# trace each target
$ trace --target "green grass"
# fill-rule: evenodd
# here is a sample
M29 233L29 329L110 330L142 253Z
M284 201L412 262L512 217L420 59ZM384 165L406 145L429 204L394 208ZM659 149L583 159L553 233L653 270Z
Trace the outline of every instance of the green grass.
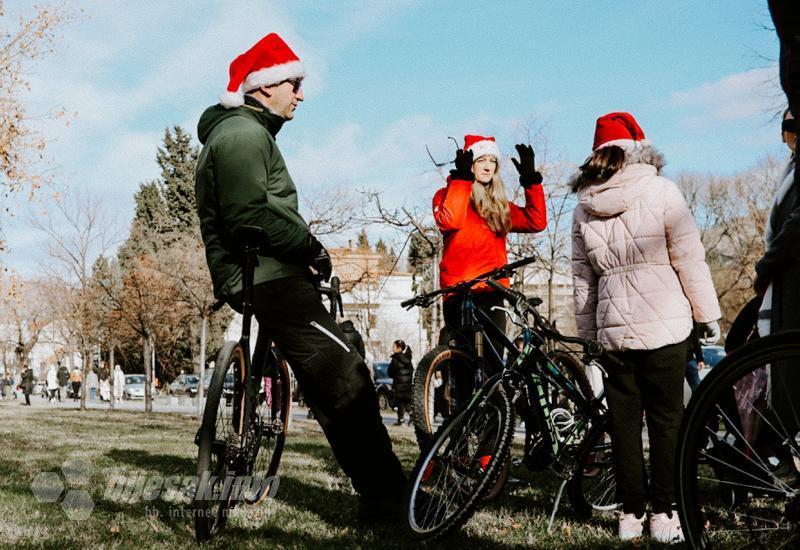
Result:
M185 500L104 499L105 489L112 476L140 473L166 476L194 475L196 451L193 441L197 421L182 415L123 412L51 410L19 407L16 402L0 402L2 445L0 451L0 546L62 548L66 547L145 548L157 547L188 548L197 547ZM356 528L357 499L350 485L337 466L319 427L312 421L293 421L280 469L280 484L276 498L263 508L243 507L221 535L207 546L211 548L406 548L420 545L395 526L366 529ZM433 547L468 548L610 548L621 547L614 539L615 516L598 517L586 524L573 521L568 502L564 501L552 533L545 533L556 484L551 474L532 474L514 469L511 473L525 482L506 491L502 498L481 508L464 528ZM68 483L67 489L85 489L96 504L88 519L69 521L59 503L39 502L31 491L31 483L40 472L58 472L66 460L88 461L92 466L89 478ZM389 431L404 467L409 471L416 457L416 446L410 429L389 427Z

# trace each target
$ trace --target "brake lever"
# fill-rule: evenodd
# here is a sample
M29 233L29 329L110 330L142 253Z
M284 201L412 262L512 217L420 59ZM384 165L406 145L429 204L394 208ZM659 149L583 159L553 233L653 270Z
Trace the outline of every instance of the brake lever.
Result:
M500 306L492 306L489 311L502 311L508 316L513 325L523 328L524 326L519 320L518 322L518 318L517 313L510 309Z

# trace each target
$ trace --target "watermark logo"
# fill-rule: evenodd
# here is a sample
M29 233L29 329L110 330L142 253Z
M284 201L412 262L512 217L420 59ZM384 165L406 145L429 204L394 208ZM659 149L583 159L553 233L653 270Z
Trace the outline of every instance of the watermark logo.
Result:
M41 472L31 481L31 489L37 501L47 503L58 503L69 519L78 521L88 519L95 507L95 503L87 489L93 472L93 464L87 459L79 455L73 455L65 460L59 472Z
M145 471L135 471L108 477L102 497L102 501L130 504L142 503L153 504L157 501L178 505L166 512L172 517L190 516L198 512L191 505L194 501L203 505L198 508L209 508L215 502L259 504L263 508L276 495L279 484L278 476L252 475L231 475L215 476L207 473L200 477L176 475L164 476ZM94 470L92 462L84 457L75 454L64 461L59 471L40 472L31 482L31 490L38 502L58 503L69 519L77 521L89 519L96 505L88 489ZM147 515L157 515L161 513L157 507L147 506Z

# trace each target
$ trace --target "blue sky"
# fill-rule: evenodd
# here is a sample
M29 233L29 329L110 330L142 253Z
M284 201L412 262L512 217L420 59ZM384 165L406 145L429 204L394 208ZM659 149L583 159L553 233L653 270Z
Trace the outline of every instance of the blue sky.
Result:
M776 70L777 46L765 1L502 1L493 3L461 1L342 1L132 2L101 0L75 3L85 15L65 28L54 53L31 68L29 101L34 114L62 106L77 115L68 127L60 120L42 122L57 190L81 188L106 199L114 217L126 224L132 215L133 195L140 182L156 177L155 152L166 127L178 124L194 133L198 116L226 88L228 63L269 31L279 32L307 64L306 100L278 138L292 174L303 195L321 195L340 187L381 189L390 205L427 205L439 183L424 149L427 143L439 158L453 154L446 137L477 133L496 135L503 151L512 151L525 121L533 120L546 138L548 157L579 164L590 151L595 118L609 111L630 110L668 161L667 176L689 171L729 174L749 167L766 154L785 155L774 114L782 105ZM38 239L19 216L4 226L10 250L3 263L30 275L36 272ZM30 9L27 1L6 2L7 13Z

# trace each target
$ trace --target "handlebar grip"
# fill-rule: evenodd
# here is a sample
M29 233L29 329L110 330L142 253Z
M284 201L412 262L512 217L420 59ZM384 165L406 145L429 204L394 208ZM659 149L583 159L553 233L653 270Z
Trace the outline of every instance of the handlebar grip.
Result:
M509 264L505 267L510 271L512 271L519 268L532 263L539 259L536 255L525 258Z
M517 302L520 300L526 302L525 296L519 293L502 285L498 282L490 278L485 281L488 286L499 292L508 298L511 302Z
M402 302L400 303L401 307L405 308L409 308L414 305L416 301L416 297L409 299Z

